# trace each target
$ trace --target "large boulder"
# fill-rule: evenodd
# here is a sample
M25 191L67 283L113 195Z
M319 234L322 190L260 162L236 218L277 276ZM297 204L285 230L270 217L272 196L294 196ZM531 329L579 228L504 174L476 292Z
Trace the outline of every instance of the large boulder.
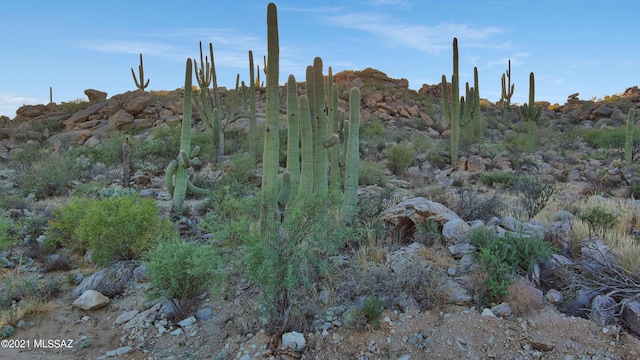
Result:
M398 242L402 242L412 239L415 232L415 225L424 223L431 220L436 222L441 226L450 221L460 219L459 215L442 204L435 202L423 197L418 197L409 199L389 208L382 213L382 217L387 223L391 225L390 229Z

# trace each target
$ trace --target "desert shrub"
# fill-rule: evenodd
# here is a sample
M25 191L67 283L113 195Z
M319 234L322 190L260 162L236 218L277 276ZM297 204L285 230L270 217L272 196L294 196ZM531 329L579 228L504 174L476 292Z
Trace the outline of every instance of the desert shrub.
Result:
M397 144L390 146L387 150L387 166L392 173L396 175L402 174L411 166L415 163L415 157L414 148L412 144L408 142L404 141Z
M563 188L554 181L552 180L545 180L533 175L518 175L514 181L512 188L521 195L520 199L525 209L526 213L529 218L533 218L537 214L545 207L554 201Z
M375 330L379 330L384 308L384 302L372 294L365 299L364 304L355 311L347 320L350 327L360 330L364 330L369 327Z
M495 216L499 216L500 211L504 208L504 203L501 197L495 193L491 196L480 197L473 191L463 187L460 191L460 195L457 208L457 211L461 218L468 221L477 220L487 220Z
M515 156L519 156L527 152L528 147L527 142L527 135L522 133L512 132L505 134L504 139L504 143L505 147L511 154Z
M240 247L250 239L251 233L247 230L259 215L258 211L259 207L259 197L255 196L249 196L240 189L240 193L229 184L216 187L209 194L209 202L211 206L204 219L199 223L199 227L204 230L213 234L213 239L216 243L235 248Z
M640 183L636 184L634 184L630 185L630 196L634 198L635 199L640 199Z
M386 178L384 166L379 163L365 160L360 162L359 167L359 185L375 185L384 186L386 183Z
M169 221L159 219L159 211L154 201L150 199L145 199L135 196L115 196L102 199L76 199L57 211L48 233L53 246L59 243L79 252L87 250L91 251L97 264L106 265L115 260L139 258L142 254L155 244L158 239L171 233Z
M180 129L176 124L168 127L160 127L147 137L144 141L132 140L132 161L138 163L141 169L147 171L163 171L170 161L178 155L178 151L180 147ZM193 146L198 145L192 142Z
M0 323L0 327L4 328L8 325L15 326L26 316L33 313L45 311L49 308L46 305L49 301L61 294L61 281L57 278L49 278L45 280L25 279L21 279L13 274L8 274L0 284Z
M481 264L482 270L486 275L483 281L483 288L480 294L480 302L487 304L500 302L508 295L514 274L528 274L537 261L550 258L555 249L548 243L541 239L533 237L525 237L509 233L503 236L499 237L486 229L473 230L469 235L470 242L478 249L476 255Z
M79 111L85 109L88 105L89 107L90 103L84 99L80 98L78 98L67 102L62 102L61 104L62 110L68 114L73 114Z
M62 246L75 252L84 253L88 248L88 243L85 238L81 241L76 231L92 200L88 198L81 197L71 199L67 204L53 211L53 220L49 221L49 226L46 231L47 240L45 247L52 249Z
M283 328L292 327L299 330L310 325L311 319L303 313L304 307L309 305L311 299L317 299L316 290L331 272L332 263L329 256L336 254L341 245L339 234L342 230L340 222L335 220L338 215L331 205L332 201L326 195L322 196L313 194L306 197L297 197L295 204L285 211L279 238L274 243L268 243L256 236L251 236L244 248L243 266L250 278L261 291L260 305L264 310L264 320L268 325Z
M145 254L146 259L144 263L147 268L152 290L151 296L171 298L182 300L195 297L211 287L216 275L216 267L214 263L216 258L210 245L201 245L182 243L177 235L159 243Z
M509 188L514 181L516 176L513 172L505 171L500 171L496 172L488 172L480 174L480 182L485 185L490 186L497 184L503 185L504 188Z
M17 230L16 225L12 219L5 212L0 209L0 251L4 250L10 247L17 240L16 236Z
M80 147L74 150L75 154L78 156L84 156L90 159L92 163L95 162L99 162L107 166L110 166L116 164L122 164L123 160L122 146L123 146L125 139L125 134L121 132L113 132L104 137L99 145L93 148L84 147Z
M624 156L624 150L626 138L626 127L622 126L612 130L600 128L594 128L585 130L582 134L583 138L588 144L597 149L605 149L611 151L615 154L620 156ZM634 130L633 135L633 144L632 155L634 159L637 158L637 154L640 153L640 131Z
M612 213L599 206L594 207L581 212L577 217L588 225L590 236L597 235L604 239L605 232L615 227L618 222L619 214Z
M19 182L23 192L23 196L33 192L37 200L49 197L67 195L74 180L79 180L82 174L82 167L80 161L68 152L57 153L47 154L41 153L40 160L35 161L24 171L21 174Z

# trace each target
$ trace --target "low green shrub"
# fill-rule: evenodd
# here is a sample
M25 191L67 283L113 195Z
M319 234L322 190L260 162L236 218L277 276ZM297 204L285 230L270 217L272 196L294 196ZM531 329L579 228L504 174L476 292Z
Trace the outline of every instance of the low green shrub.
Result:
M17 241L16 234L16 225L12 219L5 212L0 209L0 251L4 250L8 248Z
M391 172L395 175L399 175L404 173L407 169L415 163L415 150L413 144L404 141L397 144L390 146L387 150L387 166Z
M470 232L469 237L472 245L476 247L477 251L476 255L481 264L482 270L486 275L483 285L483 290L480 295L480 302L486 305L500 302L509 294L508 290L511 285L514 274L518 273L524 275L528 274L537 261L550 258L555 251L552 245L539 238L533 237L526 237L508 233L500 237L486 229L480 229Z
M384 186L386 183L386 178L384 166L377 162L367 161L360 161L359 168L359 178L358 176L359 185L373 185Z
M509 188L514 181L516 176L513 172L505 171L498 171L496 172L492 172L482 173L480 176L480 182L485 185L492 186L498 184L503 185L504 188Z
M55 196L64 196L68 194L74 180L79 180L82 176L82 167L78 160L70 152L64 152L48 154L40 152L39 159L33 162L22 172L19 180L19 184L22 189L25 196L31 193L35 194L36 199L42 199Z
M211 246L182 243L177 235L159 243L145 254L145 263L152 288L151 297L163 297L182 300L193 298L206 291L212 286L216 275L215 256Z
M577 217L588 225L590 236L596 235L603 238L605 234L605 232L615 227L618 222L620 214L615 214L607 211L598 205L582 212Z
M362 307L357 309L348 320L350 326L359 330L365 330L368 326L375 330L380 329L380 324L384 309L384 302L372 294L367 297Z
M96 199L78 198L73 200L68 204L57 210L47 232L50 243L48 247L55 247L61 245L80 253L91 250L95 263L104 266L117 260L137 259L160 239L173 233L169 222L160 218L158 209L154 200L142 198L137 195L123 195Z

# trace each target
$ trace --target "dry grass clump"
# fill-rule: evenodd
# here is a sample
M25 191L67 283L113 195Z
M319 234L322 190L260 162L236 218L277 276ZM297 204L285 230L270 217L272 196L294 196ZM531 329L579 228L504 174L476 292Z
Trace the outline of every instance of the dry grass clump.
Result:
M579 213L598 207L606 212L617 216L617 222L611 228L604 232L602 237L606 245L610 247L614 252L623 268L627 271L633 274L640 274L640 239L635 235L635 231L640 228L640 207L635 204L633 199L609 199L597 196L593 196L579 203ZM589 236L590 232L589 225L577 216L572 224L574 244Z

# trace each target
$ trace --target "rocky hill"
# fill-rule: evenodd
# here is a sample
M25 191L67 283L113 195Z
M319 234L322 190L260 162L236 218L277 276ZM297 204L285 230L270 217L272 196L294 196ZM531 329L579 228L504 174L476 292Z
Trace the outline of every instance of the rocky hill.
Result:
M63 247L46 252L39 246L47 242L47 228L58 210L76 196L97 197L123 192L122 146L125 133L132 135L134 149L132 191L154 201L179 229L184 242L211 243L221 252L231 251L203 226L216 198L192 196L184 213L169 215L170 199L164 181L164 168L176 153L183 107L182 88L171 91L134 91L111 96L98 90L86 89L88 102L22 106L13 119L0 118L0 164L2 224L10 224L20 241L0 252L4 281L0 288L7 295L16 277L41 282L65 278L45 308L2 319L2 336L8 339L69 339L74 347L0 348L3 357L19 359L119 358L302 359L424 359L433 358L558 359L562 358L629 359L640 357L640 262L627 262L640 257L638 234L640 206L632 197L639 195L640 174L636 163L640 147L634 148L634 163L620 162L622 149L618 140L601 141L625 126L630 109L640 109L640 89L634 87L600 101L580 100L578 94L569 95L565 104L544 104L534 151L525 150L526 127L515 105L503 111L503 106L482 99L483 141L461 140L459 161L452 166L448 158L450 129L443 115L441 84L425 85L418 91L409 90L406 79L393 79L375 69L335 73L341 111L348 109L348 92L353 86L361 89L360 204L372 213L367 221L382 225L382 236L369 234L331 259L337 269L314 297L307 297L297 324L272 334L262 321L262 309L255 303L260 292L238 272L220 295L203 294L186 304L170 299L148 300L151 285L140 260L119 261L105 267L97 266L92 258ZM534 237L556 247L552 258L536 261L516 275L504 303L482 302L485 269L479 259L482 241L469 240L474 229L484 228L507 239ZM204 154L194 173L212 187L222 183L225 176L242 172L235 154L244 151L248 119L240 115L234 123L224 124L228 149L219 164ZM74 178L40 172L47 162L56 165L55 154L71 153L82 171ZM206 153L211 130L194 108L193 133ZM230 114L243 114L234 92L221 88L222 100ZM18 291L12 300L0 296L0 305L16 308L29 297ZM362 314L377 299L383 304L377 323ZM539 204L528 201L537 196L526 191L544 185L549 198ZM257 107L258 124L264 123L264 91L259 89ZM251 183L260 183L261 170L259 165L247 172ZM612 215L620 227L596 222ZM281 95L281 115L286 119L286 98ZM299 83L298 94L305 93L305 83ZM585 214L598 215L591 223Z

